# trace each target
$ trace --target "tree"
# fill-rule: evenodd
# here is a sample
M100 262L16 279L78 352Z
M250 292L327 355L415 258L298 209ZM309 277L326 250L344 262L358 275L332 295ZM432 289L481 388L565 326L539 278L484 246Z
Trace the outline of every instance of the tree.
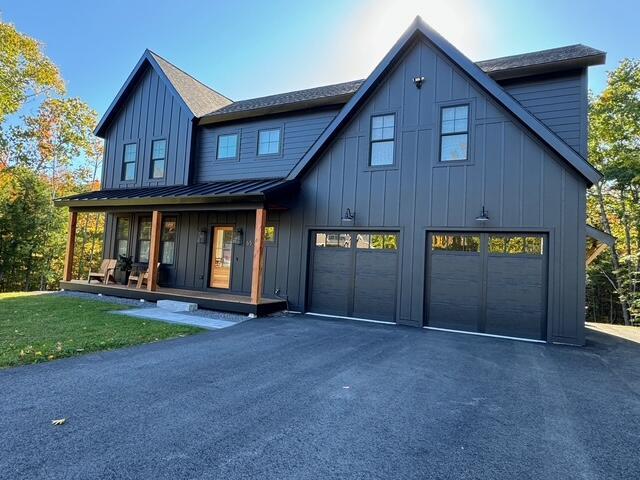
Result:
M92 132L97 120L97 114L80 99L64 97L64 83L55 64L45 56L39 42L20 33L12 25L0 22L0 290L23 290L55 288L62 275L67 223L67 210L53 207L54 198L99 188L98 175L102 158L102 142L94 137ZM103 224L100 214L84 214L80 223L79 247L77 259L79 274L97 265L102 238ZM8 115L19 113L26 101L39 101L35 114L21 115L7 128L5 120Z
M17 31L13 25L0 21L0 125L8 115L18 112L26 100L51 93L64 94L65 86L59 71L55 64L43 54L40 42Z
M607 279L618 297L624 323L628 325L640 321L640 61L627 59L621 62L617 69L609 74L607 86L600 96L591 98L589 118L590 133L589 148L590 160L603 172L604 178L596 184L589 205L590 220L618 239L616 246L610 247L609 258L601 261L599 270ZM610 260L610 268L607 272L602 266Z
M46 285L52 280L56 268L42 259L57 258L64 254L64 233L65 217L63 212L52 205L48 182L27 168L21 167L13 167L0 170L0 291L29 290L42 287L43 278Z

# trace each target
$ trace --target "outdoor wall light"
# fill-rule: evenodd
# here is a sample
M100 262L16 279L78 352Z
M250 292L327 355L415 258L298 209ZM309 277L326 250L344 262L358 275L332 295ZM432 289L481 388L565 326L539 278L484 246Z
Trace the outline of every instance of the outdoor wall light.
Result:
M415 84L416 88L420 89L423 84L425 80L425 77L423 76L417 76L413 78L413 83Z
M198 234L198 241L197 239L198 244L205 244L207 240L207 231L205 228L201 228Z
M350 208L347 208L341 219L341 220L346 222L350 222L354 220L355 214L356 213L352 212Z
M480 215L474 219L477 221L482 222L486 222L490 220L488 213L485 209L484 205L483 204L481 215Z

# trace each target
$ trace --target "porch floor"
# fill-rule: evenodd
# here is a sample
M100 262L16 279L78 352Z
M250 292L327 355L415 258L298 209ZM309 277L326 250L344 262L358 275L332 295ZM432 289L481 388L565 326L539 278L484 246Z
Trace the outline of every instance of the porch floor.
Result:
M92 293L135 299L142 299L146 301L169 300L185 301L198 304L198 308L203 308L237 313L254 314L259 316L287 309L286 300L263 298L258 305L251 303L249 295L227 294L228 293L158 287L156 291L149 291L145 289L132 288L117 284L104 284L95 282L89 283L85 280L60 281L60 288L65 290Z

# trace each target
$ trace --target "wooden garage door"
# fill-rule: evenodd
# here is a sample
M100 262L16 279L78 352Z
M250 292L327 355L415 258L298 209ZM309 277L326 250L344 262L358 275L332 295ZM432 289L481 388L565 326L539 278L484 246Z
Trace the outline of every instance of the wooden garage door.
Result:
M342 232L318 231L312 233L308 306L309 312L387 321L395 321L397 278L397 268L398 234L393 232Z
M445 232L430 234L428 244L428 299L426 325L434 327L486 333L523 338L542 339L546 337L546 239L544 235L535 234L487 233L462 233Z

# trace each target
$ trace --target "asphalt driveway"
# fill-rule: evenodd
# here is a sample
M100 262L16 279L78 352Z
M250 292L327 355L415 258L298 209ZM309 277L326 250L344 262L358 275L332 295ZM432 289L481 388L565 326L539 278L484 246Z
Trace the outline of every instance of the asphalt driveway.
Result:
M222 330L154 344L0 372L0 478L86 479L91 478L288 479L565 478L636 478L640 469L640 345L591 332L587 348L550 346L401 327L305 317L278 317L247 322ZM51 426L51 419L67 417L65 426Z

